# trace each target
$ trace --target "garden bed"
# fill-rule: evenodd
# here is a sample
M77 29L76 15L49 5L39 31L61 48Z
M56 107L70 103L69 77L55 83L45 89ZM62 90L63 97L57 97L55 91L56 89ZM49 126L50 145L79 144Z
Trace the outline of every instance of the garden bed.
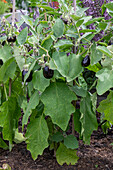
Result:
M92 134L91 139L91 145L84 145L82 141L80 139L79 142L79 146L77 154L79 157L78 163L76 165L72 166L70 165L68 166L65 164L62 166L59 165L54 157L51 152L47 149L44 152L43 156L39 156L37 160L35 161L34 162L29 151L27 151L25 143L17 144L15 144L15 145L11 152L0 149L0 168L4 163L8 163L11 166L12 170L34 170L32 169L39 170L53 170L51 169L60 170L60 169L67 170L77 170L91 170L95 169L100 170L109 170L113 169L113 146L112 146L109 144L113 142L113 128L109 130L109 131L107 135L103 134L103 133L99 127L98 131L96 131Z

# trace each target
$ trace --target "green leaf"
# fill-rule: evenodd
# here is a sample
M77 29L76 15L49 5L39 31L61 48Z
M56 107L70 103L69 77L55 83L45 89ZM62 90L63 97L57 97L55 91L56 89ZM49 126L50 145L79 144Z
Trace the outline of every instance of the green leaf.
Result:
M66 148L66 146L64 144L60 143L60 145L56 152L56 156L57 162L61 165L63 165L65 162L67 165L72 164L70 165L75 165L76 164L78 159L79 159L77 155L77 151L70 149Z
M45 9L49 11L54 11L54 9L46 5L36 5L40 8L41 8Z
M12 142L14 138L14 129L17 128L18 124L18 120L21 115L21 110L19 106L18 105L16 98L12 97L11 97L7 99L9 100L5 102L4 102L0 108L0 126L3 127L3 139L5 140L9 140L12 144Z
M55 42L54 48L59 48L63 49L72 47L73 45L74 44L70 41L65 39L63 39L59 40L56 44Z
M86 97L87 91L82 87L77 86L73 86L72 88L71 86L71 90L76 93L76 95L83 97Z
M99 22L99 27L101 30L105 30L107 26L107 23L103 22Z
M100 59L101 61L102 56L102 52L96 49L96 44L94 43L91 48L91 56L90 54L91 61L91 65L92 65L96 64Z
M101 68L102 70L102 66L98 63L94 64L96 65L90 65L86 68L89 70L93 71L94 72L98 72Z
M4 142L2 138L0 138L0 148L7 149L8 149L8 145Z
M75 79L83 70L81 63L82 61L82 57L78 55L72 54L69 56L68 57L65 53L61 53L55 52L54 54L53 52L53 57L55 65L57 66L57 70L59 71L62 76L66 77L67 81L68 82L69 82Z
M87 22L86 22L85 26L87 26L97 21L101 21L101 20L105 18L103 17L97 17L99 18L94 18Z
M80 107L81 116L80 121L82 125L81 134L82 137L83 135L83 140L86 144L90 144L90 137L93 131L96 130L97 130L98 125L97 123L96 114L93 112L92 107L92 103L90 97L90 96L88 93L87 96L81 100Z
M53 27L53 33L55 36L55 37L59 38L63 35L64 31L64 25L63 21L59 18L55 21L55 23Z
M14 74L16 70L16 64L14 60L14 58L10 58L10 59L6 61L0 69L0 81L6 82L9 78L13 79L13 78L15 74Z
M105 4L105 7L112 11L113 11L113 2L112 2Z
M26 111L25 112L23 116L22 124L22 128L25 124L27 124L29 116L30 116L32 110L33 108L34 110L39 103L39 96L38 91L35 91L31 97L28 104L27 105Z
M108 47L102 46L97 46L97 50L101 51L103 53L107 56L111 58L113 57L113 54L106 48Z
M49 86L50 82L50 80L45 78L43 75L43 70L38 71L34 72L33 79L33 87L41 92L43 92L46 88L47 87Z
M12 53L11 52L12 48L10 46L6 45L4 46L2 47L4 48L0 48L0 59L2 59L4 63L9 59L12 58Z
M19 45L22 45L26 42L28 34L28 27L25 27L20 33L17 37L17 42L18 40Z
M59 142L63 141L64 137L61 132L57 132L53 135L51 140L58 143Z
M21 15L21 16L25 23L31 27L32 29L33 27L33 18L31 18L27 15L28 16L24 15ZM27 30L27 27L26 28Z
M41 97L41 99L45 106L44 111L45 115L49 115L52 119L53 123L58 125L61 129L65 131L67 127L70 117L70 116L75 110L74 106L72 106L71 101L77 99L75 94L71 91L69 89L65 83L61 82L58 82L54 83L50 83L52 84L48 87L46 89L43 93Z
M18 127L15 131L14 142L17 143L23 143L21 142L25 141L25 136L24 138L23 134L18 132Z
M105 115L104 119L108 121L113 125L113 92L111 91L109 95L108 94L107 99L101 101L99 107L97 109L98 112L103 113L104 113L104 117Z
M24 84L25 82L29 76L31 71L32 71L37 61L35 59L34 61L31 65L28 71L25 75L24 80Z
M69 135L65 137L64 140L64 145L68 148L73 149L77 149L78 147L78 142L75 136L71 135Z
M112 86L113 88L113 70L110 70L106 68L104 68L102 69L96 73L96 77L98 77L98 80L96 88L97 89L97 93L100 95L101 95L111 88Z
M27 149L30 151L33 158L35 160L37 159L38 155L42 155L43 154L43 150L48 147L48 141L49 133L46 121L45 120L42 115L41 117L40 115L40 117L35 119L35 120L30 122L27 128L27 133L26 131L25 137L27 138L26 141L27 145Z
M25 57L22 55L20 55L20 51L19 47L15 46L14 47L14 54L17 64L21 71L22 71L25 63Z
M81 124L80 120L81 114L79 109L75 109L77 110L73 113L74 117L74 127L75 131L77 131L80 135L81 133Z

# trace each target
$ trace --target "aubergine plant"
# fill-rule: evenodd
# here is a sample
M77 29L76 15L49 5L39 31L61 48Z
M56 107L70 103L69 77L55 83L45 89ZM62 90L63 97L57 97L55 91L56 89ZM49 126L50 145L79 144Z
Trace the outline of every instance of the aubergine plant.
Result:
M101 114L101 121L106 120L107 124L106 128L110 128L111 124L113 124L113 115L112 111L113 105L113 93L111 89L113 86L113 46L108 44L112 37L112 18L106 21L104 17L94 18L90 16L85 16L84 12L88 9L77 6L75 15L72 5L68 6L64 1L57 0L60 4L59 9L54 9L44 4L37 4L39 9L40 14L38 18L34 20L28 16L23 16L20 22L16 24L16 28L11 26L6 22L2 23L1 29L0 46L0 60L4 61L0 67L0 130L1 134L0 141L0 147L5 149L9 148L11 150L14 143L25 141L30 152L34 160L38 158L38 155L42 155L45 148L49 147L50 150L54 149L54 153L59 164L61 165L65 163L74 165L78 161L77 150L79 146L78 141L74 134L69 131L71 127L70 122L70 118L73 118L72 129L79 133L79 138L86 144L90 144L90 139L92 132L98 128L98 125L96 117L96 110ZM21 111L23 112L22 123L22 132L24 129L24 125L28 126L24 137L22 133L18 133L18 122L21 116ZM97 109L96 109L97 99L97 95L103 95L106 91L110 91L107 99L102 101ZM102 31L104 32L104 36L99 40L97 42L93 41L93 37ZM113 3L109 3L105 6L111 16L113 16ZM86 70L93 73L94 80L91 76L85 78L85 72ZM8 42L7 37L12 37L16 36L16 42ZM88 27L91 23L95 23L95 29L89 29ZM19 31L24 22L26 25L23 30ZM90 79L91 83L86 82L89 77ZM77 109L77 102L81 104ZM92 90L93 88L95 92L93 94ZM9 140L9 146L6 144Z

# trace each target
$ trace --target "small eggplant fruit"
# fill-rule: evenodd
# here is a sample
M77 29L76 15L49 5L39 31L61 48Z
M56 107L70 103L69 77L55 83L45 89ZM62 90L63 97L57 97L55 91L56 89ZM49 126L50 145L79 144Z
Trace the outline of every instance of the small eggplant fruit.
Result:
M85 67L89 66L90 64L90 59L88 54L82 61L82 66Z
M43 76L47 79L48 79L52 78L54 74L54 70L49 69L48 65L47 67L46 65L43 69Z

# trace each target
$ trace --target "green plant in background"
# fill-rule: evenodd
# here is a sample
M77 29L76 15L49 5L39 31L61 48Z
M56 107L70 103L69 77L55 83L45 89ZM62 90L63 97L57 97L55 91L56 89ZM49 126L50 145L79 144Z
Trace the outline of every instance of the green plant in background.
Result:
M0 15L4 14L8 8L8 3L4 3L3 1L0 1Z

